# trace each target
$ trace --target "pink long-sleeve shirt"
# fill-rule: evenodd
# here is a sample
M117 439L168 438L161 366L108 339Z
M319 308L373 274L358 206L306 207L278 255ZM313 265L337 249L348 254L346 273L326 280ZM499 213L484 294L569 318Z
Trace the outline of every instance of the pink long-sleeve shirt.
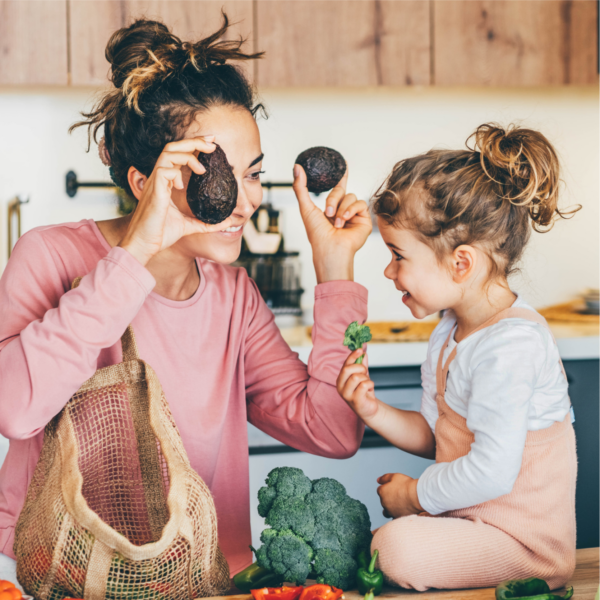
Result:
M198 259L200 286L190 299L174 302L153 292L155 281L151 274L124 249L110 247L92 220L35 229L20 238L0 282L0 433L11 440L8 454L0 472L0 552L13 557L14 528L42 447L44 426L60 411L75 391L98 369L121 361L120 338L129 323L133 324L141 358L153 367L159 378L192 465L212 490L218 516L219 542L234 575L252 561L250 550L249 470L246 420L287 445L315 454L340 459L356 453L365 428L337 393L334 383L348 351L342 344L345 327L352 321L364 322L367 314L367 290L355 282L337 281L318 285L315 292L314 347L307 368L284 341L256 287L244 270ZM76 276L84 276L79 288L70 291L71 283Z

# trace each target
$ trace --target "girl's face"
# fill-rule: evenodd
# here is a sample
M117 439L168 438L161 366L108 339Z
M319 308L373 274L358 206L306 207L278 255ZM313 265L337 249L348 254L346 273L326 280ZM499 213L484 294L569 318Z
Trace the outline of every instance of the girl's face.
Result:
M397 289L403 293L402 301L409 307L413 316L420 319L453 306L461 299L461 286L455 282L450 265L446 266L439 263L433 250L416 236L411 230L390 225L378 216L379 228L384 241L392 253L391 261L384 271L385 277L393 281Z
M238 185L238 197L236 206L232 214L234 225L227 230L214 233L197 234L183 237L176 246L192 257L197 256L225 264L233 263L240 254L243 227L262 202L262 191L260 176L263 156L261 148L259 131L254 118L247 110L238 107L218 106L199 114L185 134L185 138L214 135L216 143L223 149L231 166ZM193 216L186 197L188 183L192 173L190 167L184 166L182 170L184 189L180 190L173 188L172 195L173 202L181 212L189 216Z

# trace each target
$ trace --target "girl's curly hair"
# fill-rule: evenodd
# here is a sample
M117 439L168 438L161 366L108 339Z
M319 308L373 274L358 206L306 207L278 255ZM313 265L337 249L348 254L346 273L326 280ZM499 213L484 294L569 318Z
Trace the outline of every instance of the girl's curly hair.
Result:
M483 124L468 138L466 150L435 150L398 162L387 179L373 197L371 205L374 213L391 225L409 227L434 249L439 261L462 244L477 245L485 251L492 261L494 275L508 276L521 256L532 229L541 233L551 229L556 217L565 218L579 210L580 205L565 213L558 208L559 184L559 163L556 151L544 135L536 131L511 125L506 130L495 124Z

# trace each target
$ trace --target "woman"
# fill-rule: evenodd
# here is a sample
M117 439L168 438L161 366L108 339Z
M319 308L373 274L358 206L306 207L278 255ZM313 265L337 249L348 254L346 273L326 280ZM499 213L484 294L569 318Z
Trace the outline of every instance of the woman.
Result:
M213 492L219 523L219 540L233 575L251 563L247 420L270 435L301 450L334 458L347 458L357 451L364 427L336 392L335 380L347 354L341 343L347 324L367 319L367 291L353 281L353 255L364 243L371 227L366 204L345 191L346 178L328 195L326 217L309 199L304 171L296 165L294 187L312 249L316 273L314 347L307 369L281 338L272 315L244 270L227 266L239 256L243 226L261 203L260 169L263 156L254 115L258 108L251 86L230 62L257 58L261 55L243 53L240 42L218 42L228 28L227 18L220 31L196 44L182 42L158 22L142 20L113 34L106 49L114 86L82 122L95 137L100 126L105 130L100 152L115 182L139 202L132 216L96 223L91 220L35 229L21 238L0 282L0 433L12 441L0 475L0 553L13 557L14 528L42 445L44 426L60 411L74 392L99 368L121 361L120 337L129 323L133 324L141 357L156 370L191 462ZM206 225L193 217L185 196L190 174L205 172L196 155L213 152L218 143L232 166L239 190L234 214L218 225ZM69 292L73 278L84 276L79 288Z

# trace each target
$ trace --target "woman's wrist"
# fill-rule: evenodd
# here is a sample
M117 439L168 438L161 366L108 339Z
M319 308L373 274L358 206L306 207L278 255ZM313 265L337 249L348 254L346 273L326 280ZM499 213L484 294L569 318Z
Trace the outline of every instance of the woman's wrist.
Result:
M315 256L313 260L318 283L343 280L354 281L354 257L348 257L348 255L328 255L325 260L321 260Z
M143 248L134 242L124 239L117 245L132 255L141 265L145 267L152 257L152 254L149 253Z

